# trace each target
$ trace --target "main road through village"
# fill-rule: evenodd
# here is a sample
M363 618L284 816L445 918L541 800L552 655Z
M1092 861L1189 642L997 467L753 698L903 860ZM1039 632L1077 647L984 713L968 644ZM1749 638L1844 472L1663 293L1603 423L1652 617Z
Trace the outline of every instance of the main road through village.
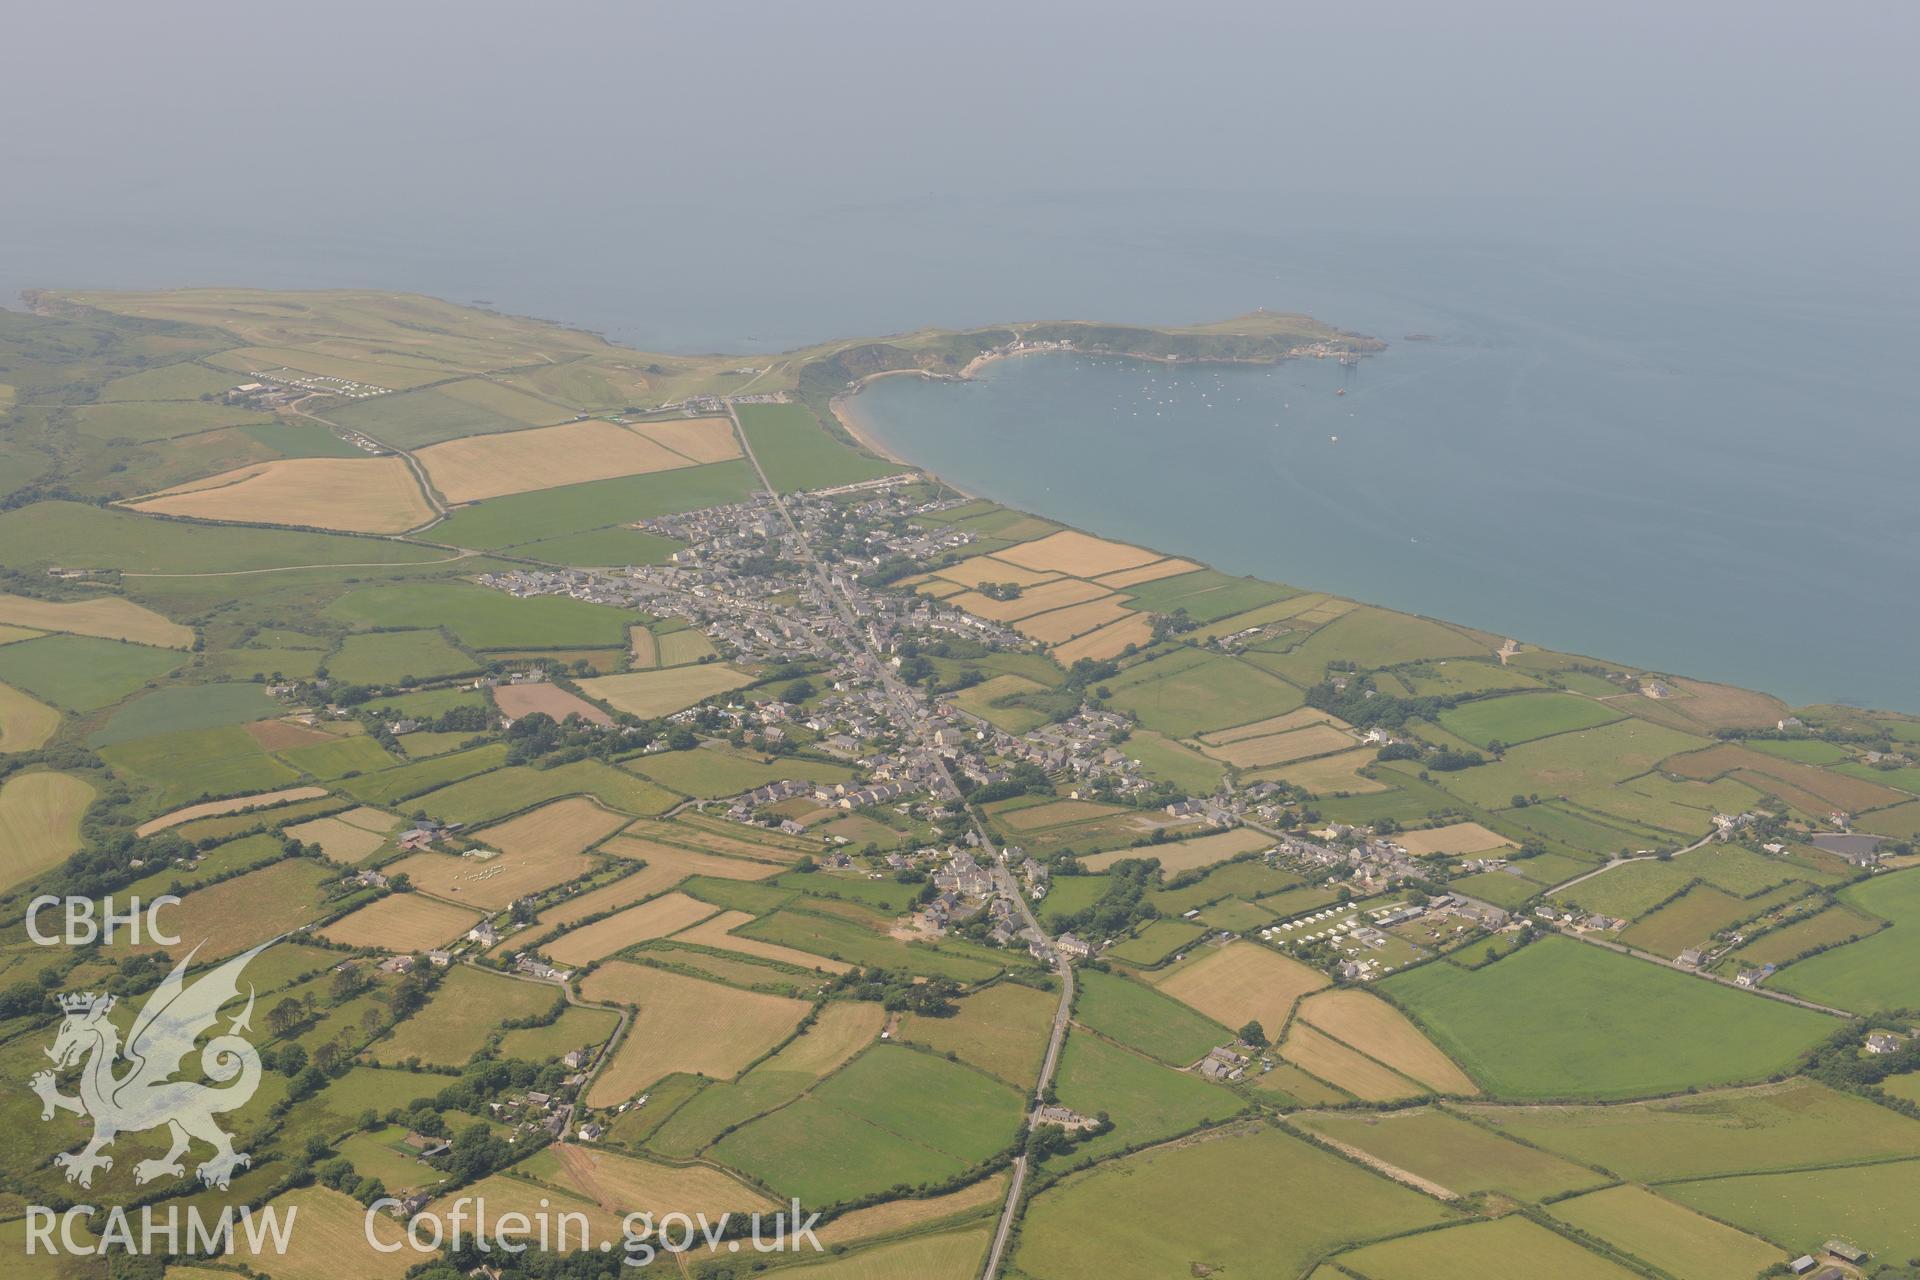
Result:
M960 795L942 756L932 748L933 725L926 706L902 681L857 625L851 596L833 583L814 553L803 529L793 517L756 455L732 402L726 407L741 448L792 534L814 583L818 599L826 606L828 627L856 669L878 682L893 706L899 729L927 746L949 795ZM1052 1025L1048 1047L1034 1090L1035 1104L1044 1098L1055 1073L1072 1006L1075 986L1070 960L1047 943L1042 944L1043 954L1061 978L1061 995ZM999 892L1015 905L1033 936L1044 938L1027 898L1004 862L976 808L966 803L965 810L986 854ZM1024 1151L1015 1156L1006 1200L983 1271L983 1280L992 1280L999 1273L1020 1205L1029 1164Z

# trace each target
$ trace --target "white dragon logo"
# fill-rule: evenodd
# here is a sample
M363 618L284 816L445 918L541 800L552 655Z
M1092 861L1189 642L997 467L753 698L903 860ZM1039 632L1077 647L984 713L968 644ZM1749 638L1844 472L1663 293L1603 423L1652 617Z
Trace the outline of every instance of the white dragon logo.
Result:
M89 1188L95 1169L112 1169L112 1158L101 1153L120 1134L170 1127L172 1147L163 1158L142 1160L133 1167L137 1184L185 1173L180 1160L196 1137L214 1147L214 1155L196 1170L206 1186L226 1189L235 1170L251 1164L251 1155L234 1151L231 1138L213 1118L245 1105L259 1086L262 1068L258 1051L238 1033L248 1029L255 996L249 985L245 1009L200 1049L200 1067L219 1088L191 1079L173 1079L203 1031L215 1026L221 1006L238 997L240 972L270 941L232 958L188 986L183 977L198 947L176 965L150 996L131 1026L123 1050L117 1029L107 1018L116 998L87 992L60 996L65 1016L53 1046L45 1051L60 1071L82 1062L78 1098L59 1093L54 1069L34 1074L29 1085L43 1102L43 1121L63 1110L93 1118L94 1133L83 1149L53 1157L70 1181ZM115 1071L124 1059L131 1068L116 1077Z

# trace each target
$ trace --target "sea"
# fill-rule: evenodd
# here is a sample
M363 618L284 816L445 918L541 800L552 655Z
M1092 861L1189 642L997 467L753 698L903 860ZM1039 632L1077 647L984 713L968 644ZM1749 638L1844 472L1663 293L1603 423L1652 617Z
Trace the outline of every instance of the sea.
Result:
M344 287L416 291L583 327L644 350L769 355L815 341L1034 318L1181 325L1266 309L1303 312L1389 344L1356 366L1174 367L1071 357L999 361L966 385L884 379L854 401L875 436L969 491L1220 565L1626 663L1766 689L1792 702L1848 701L1920 712L1920 363L1920 183L1909 163L1920 8L1861 6L1843 22L1804 4L1549 6L1487 0L1456 7L1390 0L1358 10L1199 0L1176 13L1141 0L986 1L963 14L873 0L604 6L566 21L533 21L503 0L475 0L451 23L437 7L340 0L319 29L306 9L188 0L169 6L42 6L20 20L0 99L0 306L25 288Z

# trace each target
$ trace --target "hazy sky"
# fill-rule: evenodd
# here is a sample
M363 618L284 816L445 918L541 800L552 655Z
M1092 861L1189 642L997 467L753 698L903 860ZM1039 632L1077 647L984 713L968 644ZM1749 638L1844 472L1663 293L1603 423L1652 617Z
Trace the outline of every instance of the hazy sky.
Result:
M693 320L681 346L730 337L771 341L916 320L988 320L1030 305L1061 314L1109 300L1035 254L1004 311L963 287L1004 237L1140 239L1251 225L1302 237L1330 227L1627 252L1641 246L1756 260L1904 289L1915 280L1920 187L1912 160L1920 8L1909 4L1540 4L1004 3L938 7L882 3L335 3L296 6L182 1L13 7L0 104L0 286L213 283L395 285L500 301L606 325L622 314L712 316L756 298L779 317L760 335ZM808 299L832 291L815 324L802 315Z

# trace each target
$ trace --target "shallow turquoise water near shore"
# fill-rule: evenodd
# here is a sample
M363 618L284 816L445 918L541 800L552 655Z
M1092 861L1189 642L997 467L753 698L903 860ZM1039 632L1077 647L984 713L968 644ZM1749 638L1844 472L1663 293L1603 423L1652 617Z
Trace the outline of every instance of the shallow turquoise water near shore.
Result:
M1781 314L1750 311L1732 296L1650 313L1642 296L1610 316L1592 279L1556 320L1551 304L1495 312L1406 313L1437 339L1421 342L1333 311L1323 317L1389 338L1391 349L1352 368L1306 359L1275 367L1166 365L1076 355L995 361L970 383L885 378L868 386L848 408L877 440L968 490L1098 531L1205 558L1220 566L1502 632L1524 641L1767 690L1796 703L1838 700L1920 711L1920 683L1907 640L1920 625L1920 548L1911 516L1920 440L1893 424L1915 420L1909 379L1889 377L1893 329L1872 330L1871 315L1805 312L1794 319L1812 354L1779 352Z

